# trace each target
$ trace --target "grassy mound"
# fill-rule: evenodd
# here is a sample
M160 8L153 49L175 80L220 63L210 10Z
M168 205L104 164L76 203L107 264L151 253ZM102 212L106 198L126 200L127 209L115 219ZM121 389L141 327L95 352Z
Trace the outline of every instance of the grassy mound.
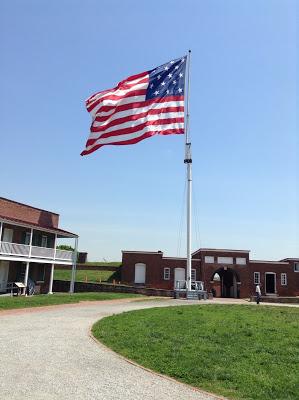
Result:
M299 308L279 307L222 305L192 306L159 308L130 312L105 318L94 325L92 334L112 349L144 366L192 385L233 399L288 400L299 399Z
M107 282L112 282L114 278L115 280L119 280L119 276L117 275L115 271L103 270L105 271L89 270L77 270L76 273L76 282L88 282L92 283ZM70 281L71 279L71 270L69 270L55 269L54 274L54 279L57 280L63 280Z

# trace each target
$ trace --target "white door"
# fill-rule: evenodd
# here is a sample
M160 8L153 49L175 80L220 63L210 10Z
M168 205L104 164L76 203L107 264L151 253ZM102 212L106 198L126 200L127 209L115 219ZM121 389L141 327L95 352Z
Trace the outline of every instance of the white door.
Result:
M176 283L178 280L181 281L185 281L186 277L185 276L185 268L175 268L174 275L174 283L175 287L177 286Z
M137 263L136 265L135 263L135 283L145 283L146 271L146 264L141 263Z
M8 228L4 228L3 236L2 240L3 242L7 242L12 243L13 235L13 229Z
M9 261L0 261L0 292L5 292L6 290L8 277L9 267Z

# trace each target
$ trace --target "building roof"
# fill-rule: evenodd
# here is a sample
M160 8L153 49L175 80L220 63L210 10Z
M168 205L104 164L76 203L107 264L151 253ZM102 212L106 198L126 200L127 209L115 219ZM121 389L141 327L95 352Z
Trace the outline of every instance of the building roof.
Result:
M250 263L261 263L270 264L274 264L289 265L289 263L288 262L280 261L275 261L259 260L250 260Z
M6 198L0 196L0 200L3 200L23 206L33 209L46 212L49 213L57 215L59 215L60 214L51 211L39 208L29 205L25 203L23 203L13 200Z
M146 254L162 254L163 256L163 252L161 251L134 251L126 250L122 250L122 253L137 253L141 254L139 253Z
M207 248L200 248L192 253L193 256L195 254L202 251L207 252L221 252L238 253L250 253L250 250L241 250L229 249L225 249Z
M62 237L71 237L75 238L79 236L78 235L68 231L57 228L48 227L44 227L38 224L26 222L19 219L13 218L9 218L5 216L0 215L0 220L6 223L11 224L18 224L18 225L30 228L34 228L37 230L39 230L59 235Z

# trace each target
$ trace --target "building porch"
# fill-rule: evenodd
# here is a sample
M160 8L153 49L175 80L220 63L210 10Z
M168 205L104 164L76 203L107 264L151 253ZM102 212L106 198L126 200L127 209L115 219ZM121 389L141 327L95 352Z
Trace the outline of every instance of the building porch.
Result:
M27 262L0 260L0 294L11 293L11 288L15 282L20 282L24 283L25 287L29 287L33 290L34 294L51 294L52 292L54 272L54 264L48 263ZM23 288L22 294L26 294L27 290Z

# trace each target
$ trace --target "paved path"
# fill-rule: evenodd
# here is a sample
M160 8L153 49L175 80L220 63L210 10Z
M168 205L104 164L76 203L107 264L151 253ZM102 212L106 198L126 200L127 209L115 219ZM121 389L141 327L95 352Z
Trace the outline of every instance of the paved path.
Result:
M187 305L196 303L179 300L162 300L137 301L125 300L94 302L26 310L14 310L0 313L0 399L62 400L66 399L79 400L99 399L112 400L140 400L172 400L215 399L216 397L193 389L167 378L159 376L129 363L111 351L94 341L89 335L90 326L97 320L111 314L137 309L182 304ZM227 303L249 304L241 300L221 301ZM211 301L203 302L199 304L207 304ZM221 302L214 300L213 304Z
M178 302L174 300L152 300L148 301L114 301L72 305L48 308L0 313L0 399L62 400L66 399L79 400L94 400L98 399L113 400L138 400L209 399L215 398L163 377L158 376L127 362L111 351L95 342L89 335L89 329L95 321L105 316L125 311L158 306L174 305Z

